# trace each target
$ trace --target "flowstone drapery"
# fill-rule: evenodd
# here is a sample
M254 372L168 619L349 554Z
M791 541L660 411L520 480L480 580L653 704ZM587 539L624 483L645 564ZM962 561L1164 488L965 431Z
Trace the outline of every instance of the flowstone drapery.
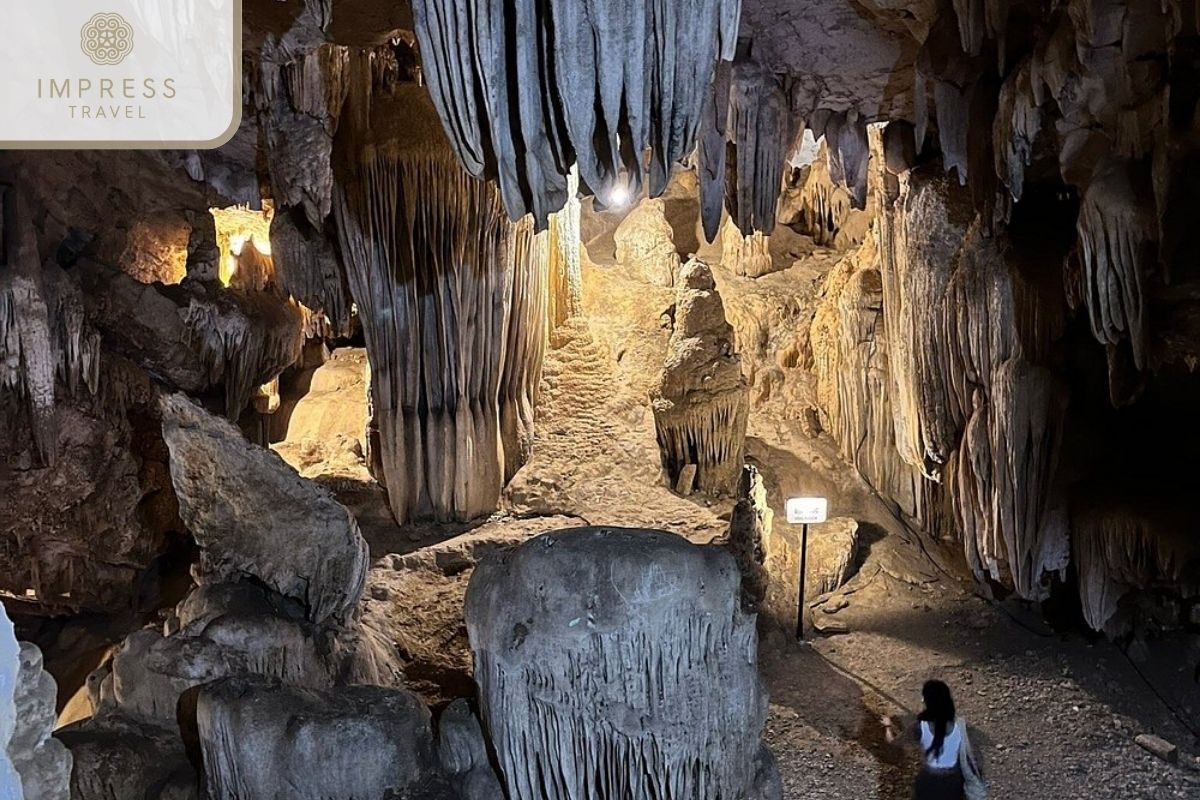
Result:
M351 291L360 312L371 366L373 405L380 434L379 464L395 518L402 522L417 517L464 521L493 511L503 484L527 458L546 333L550 244L547 233L536 234L528 220L513 225L506 217L495 186L464 173L445 142L423 88L403 83L374 95L375 67L362 55L341 125L335 172L335 214Z
M425 78L448 137L463 166L472 176L496 178L508 215L515 220L531 212L541 229L567 199L567 173L577 162L582 189L605 202L616 185L638 197L643 177L643 155L649 150L649 195L656 198L665 189L672 165L692 150L715 63L733 58L741 0L686 0L683 4L651 0L591 3L584 0L520 1L500 6L475 0L415 0L413 7Z
M596 800L619 797L706 800L761 797L753 788L767 701L757 673L755 618L741 611L738 566L723 548L702 548L666 532L630 529L582 528L544 534L514 549L485 558L470 579L465 609L483 715L509 796L526 800Z

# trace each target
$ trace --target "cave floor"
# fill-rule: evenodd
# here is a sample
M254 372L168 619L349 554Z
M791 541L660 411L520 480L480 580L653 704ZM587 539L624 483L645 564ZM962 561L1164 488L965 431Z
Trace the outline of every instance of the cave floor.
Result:
M973 595L957 575L942 573L822 440L807 440L795 425L756 425L747 452L769 479L772 504L802 486L827 493L841 509L882 528L883 537L872 544L859 574L876 573L836 615L851 631L800 647L781 631L765 629L759 653L771 701L766 740L777 757L788 800L908 798L913 758L883 740L879 715L898 715L919 703L920 683L933 676L945 679L955 690L961 712L972 724L986 758L996 798L1179 798L1200 796L1200 771L1170 766L1140 749L1133 740L1138 733L1153 731L1195 753L1190 736L1146 686L1121 651L1106 642L1090 644L1078 636L1059 637L1043 627L1034 612L994 606ZM460 614L470 563L481 545L510 542L538 532L581 522L663 528L702 542L724 532L730 502L678 497L658 477L652 421L618 392L606 392L611 375L597 376L581 353L597 345L581 330L550 357L537 454L510 491L508 515L499 515L462 536L411 555L395 566L431 565L427 570L375 571L372 579L400 587L388 597L422 628L408 631L414 675L436 702L455 694L446 681L469 690L467 645ZM922 584L908 581L904 569L874 570L889 559L900 564L923 564L938 580Z
M899 716L918 705L921 682L936 676L949 682L986 762L995 798L1200 798L1200 765L1196 740L1175 715L1200 720L1200 701L1185 653L1152 652L1139 668L1154 678L1153 691L1121 649L1104 641L1089 643L1081 634L1057 635L1042 623L1036 608L994 604L975 595L951 552L914 535L840 458L826 438L806 434L798 419L777 406L779 413L751 414L746 458L763 472L774 509L793 493L829 496L832 513L854 516L866 533L853 593L835 616L850 632L801 644L764 621L759 656L771 703L765 739L777 758L788 800L909 797L915 757L883 740L880 715ZM647 392L660 367L668 333L662 319L672 294L591 265L585 276L587 319L560 330L547 357L533 456L506 490L502 510L490 519L458 527L414 526L375 537L371 548L376 557L364 603L368 622L384 629L406 654L409 683L436 706L471 691L470 658L460 609L472 566L483 553L552 529L582 524L663 528L705 543L726 532L732 500L678 496L662 483ZM1180 746L1180 766L1171 766L1139 748L1133 737L1152 732ZM739 279L717 273L732 316L745 291L762 301L763 284L738 286ZM766 286L810 288L818 271L799 264Z

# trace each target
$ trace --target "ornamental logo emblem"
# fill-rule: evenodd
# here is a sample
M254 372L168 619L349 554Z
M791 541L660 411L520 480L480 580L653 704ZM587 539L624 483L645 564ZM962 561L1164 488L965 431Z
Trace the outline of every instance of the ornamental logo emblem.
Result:
M133 50L133 29L121 15L111 12L94 14L81 30L81 49L96 65L115 65L124 60Z

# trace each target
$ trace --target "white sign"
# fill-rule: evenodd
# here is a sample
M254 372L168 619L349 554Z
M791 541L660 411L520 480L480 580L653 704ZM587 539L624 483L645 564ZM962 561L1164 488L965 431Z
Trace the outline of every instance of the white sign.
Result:
M241 0L4 0L5 43L0 50L0 148L204 148L222 145L237 130L241 112Z
M786 500L786 514L787 522L794 524L813 524L825 522L827 518L827 499L822 497L796 497Z

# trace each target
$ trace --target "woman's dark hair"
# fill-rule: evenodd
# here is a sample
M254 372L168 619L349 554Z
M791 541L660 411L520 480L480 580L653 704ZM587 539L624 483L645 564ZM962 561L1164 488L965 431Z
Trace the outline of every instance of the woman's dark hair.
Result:
M933 729L933 741L926 753L935 757L940 756L949 724L955 720L955 707L949 687L941 680L930 680L923 685L922 692L925 708L919 715L919 719L930 723Z

